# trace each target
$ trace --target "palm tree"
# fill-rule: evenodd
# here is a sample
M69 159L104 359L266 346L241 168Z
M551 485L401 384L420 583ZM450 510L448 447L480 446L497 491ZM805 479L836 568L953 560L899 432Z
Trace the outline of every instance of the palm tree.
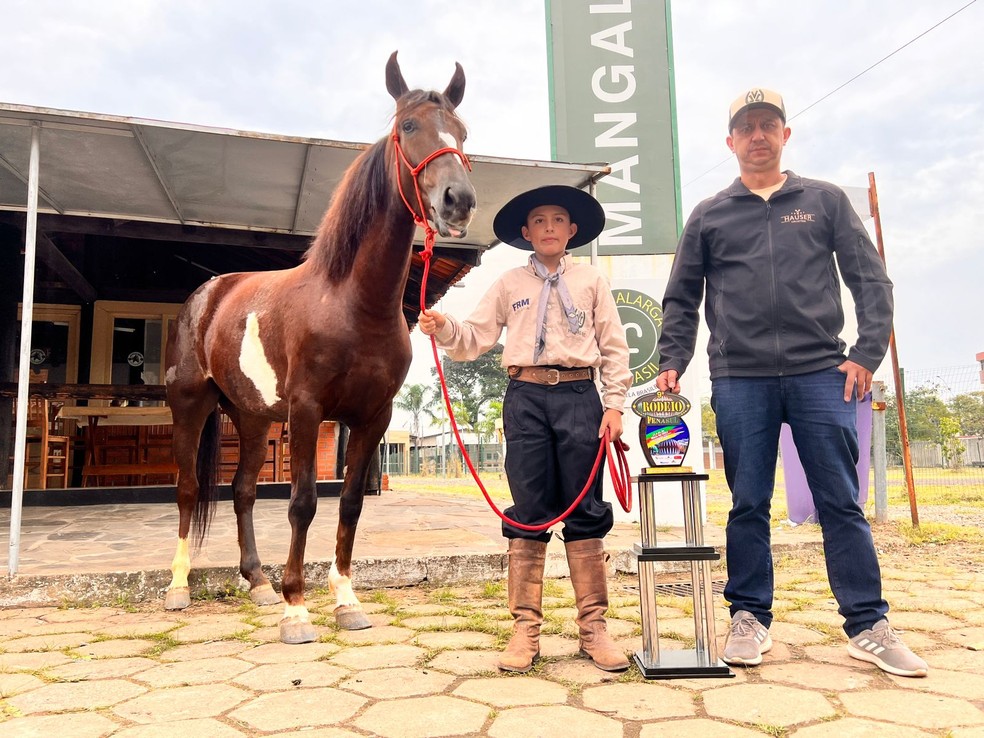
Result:
M411 384L405 386L401 392L394 400L394 406L408 413L411 417L411 433L414 445L419 443L420 433L420 416L427 411L427 406L431 404L428 386L421 384Z
M394 401L394 406L410 414L411 418L411 433L418 438L420 434L420 415L425 411L425 407L431 403L428 397L429 391L428 386L421 384L406 385Z

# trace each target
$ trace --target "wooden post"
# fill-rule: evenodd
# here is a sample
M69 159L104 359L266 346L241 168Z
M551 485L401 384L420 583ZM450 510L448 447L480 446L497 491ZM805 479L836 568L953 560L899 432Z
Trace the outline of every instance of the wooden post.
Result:
M890 337L890 348L899 420L899 429L901 440L906 483L910 505L911 520L914 527L918 527L919 523L911 456L904 403L904 393L901 380L894 329L893 327ZM869 172L869 204L870 212L874 220L878 253L886 264L875 177L873 172Z

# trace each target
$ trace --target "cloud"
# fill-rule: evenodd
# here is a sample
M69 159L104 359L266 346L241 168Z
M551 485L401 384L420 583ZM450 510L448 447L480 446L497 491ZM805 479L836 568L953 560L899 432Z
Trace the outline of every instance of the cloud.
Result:
M725 145L727 104L743 89L760 84L785 94L794 134L784 156L785 164L801 174L851 186L866 186L869 171L877 177L889 269L896 284L899 349L903 365L926 367L969 363L982 344L976 304L984 253L978 220L984 185L984 46L978 42L984 4L973 5L817 104L832 91L962 7L966 0L831 3L827 0L745 0L679 0L672 4L675 85L684 217L699 201L730 183L738 169ZM468 83L461 112L470 127L468 153L536 159L550 158L547 47L543 0L487 0L348 3L285 1L104 0L92 4L65 0L8 0L4 6L4 43L0 45L0 101L350 141L372 141L385 134L393 108L382 76L387 57L395 49L410 85L443 88L458 60L464 67ZM448 300L461 300L463 311L512 259L498 247ZM429 352L418 352L418 362L429 363Z

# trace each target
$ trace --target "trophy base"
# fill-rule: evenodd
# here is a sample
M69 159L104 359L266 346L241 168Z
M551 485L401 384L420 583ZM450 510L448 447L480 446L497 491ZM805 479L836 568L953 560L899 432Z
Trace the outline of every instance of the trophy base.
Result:
M647 467L642 470L642 474L685 474L693 473L693 468L690 466L668 466Z

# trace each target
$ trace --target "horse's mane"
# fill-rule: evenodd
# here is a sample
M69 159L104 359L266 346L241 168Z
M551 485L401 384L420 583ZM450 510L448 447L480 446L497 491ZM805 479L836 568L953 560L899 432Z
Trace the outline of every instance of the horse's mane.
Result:
M333 281L343 280L352 268L358 246L378 214L386 207L390 195L386 172L386 143L388 137L384 137L360 154L346 172L335 191L315 237L303 259L312 261Z
M339 281L345 278L352 268L358 247L378 214L386 209L393 194L387 171L387 143L390 136L385 136L361 153L345 173L334 193L317 232L304 258L315 263L331 281ZM397 112L428 102L436 103L455 116L455 108L445 96L435 91L411 90L402 96L397 105Z

